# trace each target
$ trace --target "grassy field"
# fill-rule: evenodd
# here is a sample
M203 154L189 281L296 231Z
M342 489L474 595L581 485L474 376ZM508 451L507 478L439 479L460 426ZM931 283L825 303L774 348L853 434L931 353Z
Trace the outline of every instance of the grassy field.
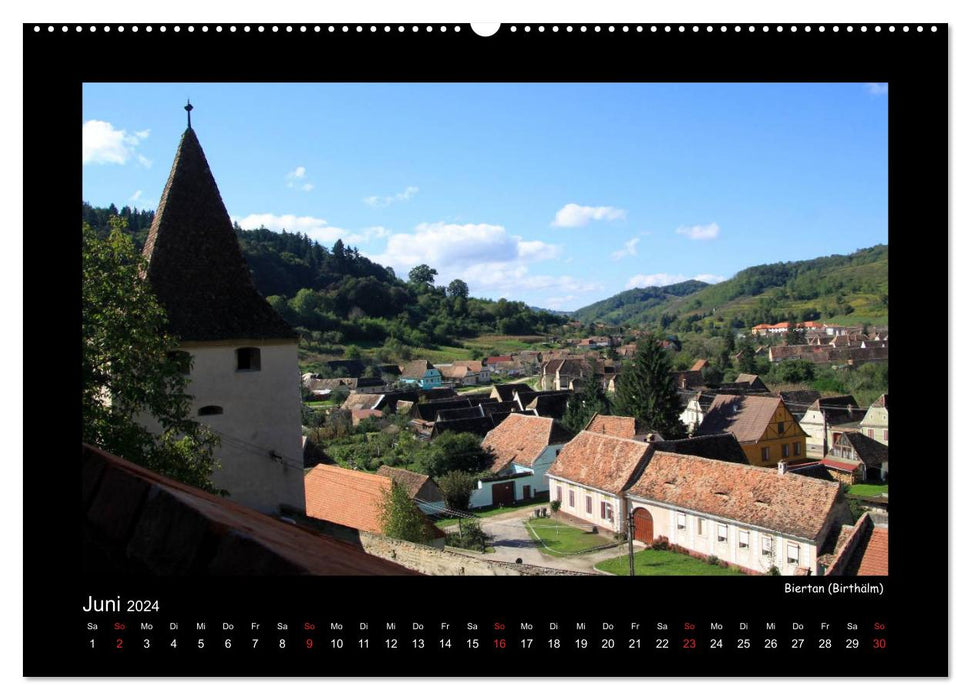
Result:
M487 517L499 514L531 509L541 505L548 505L548 499L545 495L541 497L532 499L524 503L509 507L505 507L499 506L473 511L476 516L481 517ZM437 527L444 527L458 523L459 518L449 518L436 521Z
M518 351L545 348L545 337L538 335L512 336L505 335L483 335L473 338L463 339L459 345L430 348L410 348L412 359L426 359L435 364L447 363L456 360L469 360L482 359L486 353L496 352L500 354L507 354ZM324 349L311 346L302 339L299 346L299 358L302 368L334 359L344 359L342 346L329 346ZM362 359L366 361L370 360L383 343L365 341L353 344L360 350Z
M888 484L853 484L847 491L848 495L853 496L871 497L876 496L880 496L884 494L888 494Z
M598 547L615 543L613 539L573 527L548 518L529 519L526 529L533 539L541 545L541 551L554 556L560 557L574 555Z
M684 575L699 576L736 576L745 574L705 562L690 556L665 550L655 550L647 549L634 554L635 575L642 576ZM608 573L624 576L629 575L629 558L625 555L596 564L595 568Z

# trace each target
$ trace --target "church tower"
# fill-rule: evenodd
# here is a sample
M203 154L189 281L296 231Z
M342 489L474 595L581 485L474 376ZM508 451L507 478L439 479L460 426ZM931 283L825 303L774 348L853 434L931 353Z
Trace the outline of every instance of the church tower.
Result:
M193 357L188 389L195 419L209 426L222 440L216 455L223 468L213 475L214 485L229 492L230 499L265 513L278 513L282 504L303 510L304 500L297 334L269 305L255 287L228 214L190 119L178 149L144 248L148 280L168 316L169 330L180 339L180 349Z

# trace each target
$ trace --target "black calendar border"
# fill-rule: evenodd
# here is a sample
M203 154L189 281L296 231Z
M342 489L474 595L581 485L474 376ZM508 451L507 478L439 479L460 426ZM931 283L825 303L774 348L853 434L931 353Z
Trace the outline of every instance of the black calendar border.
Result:
M324 615L340 609L399 615L402 601L419 601L433 615L482 620L614 618L668 614L705 618L745 615L814 620L835 614L888 619L890 644L885 653L857 663L788 664L765 673L770 676L946 675L948 671L948 505L925 497L920 487L931 482L936 495L950 470L946 449L927 450L927 438L894 444L895 522L890 564L883 595L831 599L796 597L782 593L782 578L625 580L602 578L288 578L229 580L221 578L100 580L81 576L78 450L79 376L72 348L79 347L79 247L75 232L81 190L80 151L81 86L83 82L178 81L438 81L885 82L889 84L891 298L902 301L910 296L916 274L923 294L948 295L948 26L876 25L799 25L747 25L669 25L607 25L562 25L501 30L490 38L477 37L467 25L398 30L369 24L301 32L298 25L252 25L249 33L197 24L135 32L76 25L24 25L24 371L25 403L24 516L24 674L34 676L139 675L516 676L535 675L535 666L473 656L429 673L435 662L387 659L380 665L301 666L280 658L259 661L184 659L166 667L152 661L96 664L76 647L80 607L89 593L158 598L179 614L269 616L288 611ZM930 408L946 405L945 381L927 382L946 373L915 360L927 356L920 333L897 333L894 354L905 356L892 375L895 420L920 432L930 429ZM759 676L751 662L683 658L618 667L610 655L597 655L582 666L564 667L567 676ZM35 400L39 394L71 409L39 416ZM47 302L42 285L56 292L56 307ZM45 322L54 307L60 312L57 325ZM900 329L908 319L895 313Z

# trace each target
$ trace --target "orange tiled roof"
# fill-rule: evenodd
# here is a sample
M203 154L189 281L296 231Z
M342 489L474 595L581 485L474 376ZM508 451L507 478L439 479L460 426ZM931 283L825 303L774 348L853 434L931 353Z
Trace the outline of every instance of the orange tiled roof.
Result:
M638 432L638 428L636 419L632 417L620 416L602 415L598 413L594 415L583 430L591 432L605 434L628 439L634 439Z
M884 527L873 527L857 571L857 575L864 576L872 575L885 576L889 574L888 556L889 548L889 529Z
M395 468L387 465L383 465L377 470L376 475L389 478L403 488L410 498L415 498L421 490L431 479L428 475L422 474L408 470L399 468Z
M483 449L491 449L496 456L490 471L498 472L515 462L524 466L531 466L547 446L558 441L566 442L568 438L556 424L552 418L535 416L518 413L510 413L500 424L487 433L482 443Z
M655 451L643 473L629 491L630 495L708 514L807 539L816 539L823 529L840 493L840 484L790 473L780 474L775 470L692 456Z
M318 464L305 477L306 512L308 516L353 528L379 534L383 531L379 519L386 492L390 491L392 482L389 477L342 468L336 465Z
M623 491L644 465L651 449L651 444L587 431L583 431L566 444L547 474L615 494Z
M452 365L457 367L464 366L476 373L482 372L483 368L483 363L480 361L455 361Z

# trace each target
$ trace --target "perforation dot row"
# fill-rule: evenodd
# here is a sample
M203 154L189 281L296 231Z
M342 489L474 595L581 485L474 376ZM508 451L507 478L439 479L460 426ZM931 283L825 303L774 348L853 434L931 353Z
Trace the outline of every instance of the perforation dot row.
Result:
M537 26L529 25L511 25L503 27L513 34L520 30L527 33L534 30L541 33L549 30L553 32L617 32L660 32L699 33L730 32L741 33L797 31L826 33L880 31L896 32L899 28L904 33L911 31L912 25L860 25L856 26L822 25L770 25L619 25L564 25ZM408 31L415 33L423 30L428 33L438 30L443 33L449 31L450 26L416 25L295 25L278 26L250 25L185 25L184 30L190 33L197 31L206 32L265 32L334 33L393 32L404 33ZM154 27L150 25L110 25L98 26L87 26L88 32L117 33L132 32L181 32L183 27L179 25ZM84 27L77 25L46 25L46 32L53 33L59 28L61 32L66 33L72 30L79 33L84 31ZM919 33L925 31L925 25L918 25L912 28ZM453 32L462 32L462 26L450 25ZM34 32L39 33L45 29L40 25L34 25ZM931 25L928 31L937 32L939 27Z

